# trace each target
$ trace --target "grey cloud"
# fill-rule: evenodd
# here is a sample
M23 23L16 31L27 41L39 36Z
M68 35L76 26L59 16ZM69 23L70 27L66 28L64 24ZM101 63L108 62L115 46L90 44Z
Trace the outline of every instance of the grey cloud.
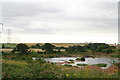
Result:
M45 3L41 2L43 3L39 2L41 3L3 3L3 21L5 22L6 26L9 25L10 25L13 27L17 27L17 31L15 32L20 32L22 31L28 33L33 33L50 34L55 34L60 31L66 32L67 30L68 32L73 30L74 32L75 33L83 30L83 32L91 31L92 32L105 32L109 30L109 32L114 33L116 32L117 28L117 21L116 17L117 13L116 12L117 10L116 5L117 3L108 2L102 3L84 3L83 5L87 6L89 10L89 11L83 9L85 8L81 8L82 10L79 9L80 6L79 5L76 11L78 11L74 14L70 14L75 10L71 9L67 14L66 11L71 7L64 7L60 4L56 3L58 4L43 2ZM32 28L30 28L35 26L31 26L33 21L38 21L40 22L44 20L45 23L50 22L54 23L54 21L56 21L55 23L60 21L61 23L62 24L66 22L72 22L70 23L77 21L75 22L86 24L85 28L82 28L85 26L77 25L79 26L70 25L66 23L66 29L64 29L61 25L62 29L58 29L55 25L52 25L46 24L46 26L41 25L42 27ZM85 11L90 13L81 14L81 13ZM69 27L72 27L72 26L74 27L69 29ZM21 31L19 31L19 29L20 27ZM94 13L91 12L94 11ZM58 26L60 24L59 22ZM78 2L77 4L79 4ZM107 15L108 13L108 17ZM46 17L43 17L44 16Z
M11 3L7 2L9 3L3 3L3 16L6 15L8 16L6 17L8 17L12 16L10 17L18 16L16 17L23 16L21 17L26 16L35 16L40 14L44 12L54 13L62 11L59 7L56 7L58 6L54 4L42 3L34 3L30 2L26 3L27 2L21 2L17 3L15 2Z
M57 29L46 28L36 29L29 29L31 28L27 29L28 32L26 33L39 34L55 34L57 30Z
M12 26L14 29L14 27L18 27L24 31L25 27L27 31L30 32L28 29L29 29L31 30L29 26L33 23L31 22L35 20L33 18L37 16L42 16L43 14L50 13L54 14L62 11L63 9L64 8L60 8L58 4L58 7L56 4L52 3L44 3L46 2L38 3L32 3L30 2L26 3L22 2L18 3L14 2L13 3L9 2L11 3L7 2L9 3L3 3L3 21L5 24L5 26ZM50 33L48 30L43 28L42 30L41 28L42 33L45 32L43 33L47 32L45 33ZM36 29L35 31L33 30L31 31L36 32L40 32ZM42 19L42 17L38 17L38 18ZM16 31L19 32L19 31L20 30Z

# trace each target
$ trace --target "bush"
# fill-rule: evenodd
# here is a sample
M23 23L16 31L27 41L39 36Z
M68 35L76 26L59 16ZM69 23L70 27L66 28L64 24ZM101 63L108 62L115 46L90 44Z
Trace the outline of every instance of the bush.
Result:
M49 43L45 43L42 47L42 50L45 50L46 53L54 53L53 48L54 50L55 46Z
M85 57L84 59L82 56L81 61L85 61Z
M81 61L81 58L76 58L77 61Z
M69 61L75 61L71 59L70 59Z
M22 54L24 54L28 53L28 51L29 47L25 44L18 44L14 50L14 51L18 51Z
M108 53L112 53L114 51L111 49L106 49L102 52Z
M75 59L78 61L85 61L85 58L83 57Z

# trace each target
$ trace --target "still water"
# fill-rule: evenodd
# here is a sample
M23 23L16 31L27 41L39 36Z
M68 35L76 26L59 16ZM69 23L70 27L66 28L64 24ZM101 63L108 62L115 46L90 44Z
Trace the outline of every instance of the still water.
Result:
M74 60L74 63L73 63L69 65L76 66L78 65L76 64L88 64L89 65L103 63L108 65L106 67L102 67L100 68L105 69L111 66L113 61L117 62L116 63L120 62L116 59L112 60L114 59L104 58L85 58L85 61L76 61L76 58L80 58L78 57L59 57L57 58L46 58L45 61L48 61L52 63L64 63L61 65L67 64L63 62L66 62L64 61Z

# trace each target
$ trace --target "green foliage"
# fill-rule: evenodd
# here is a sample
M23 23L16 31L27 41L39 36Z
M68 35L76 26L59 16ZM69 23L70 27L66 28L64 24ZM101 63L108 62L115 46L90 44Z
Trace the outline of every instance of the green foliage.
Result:
M106 73L101 71L87 70L83 70L79 68L73 67L69 67L73 65L70 65L68 64L64 66L54 64L46 63L41 57L42 56L55 55L53 54L44 54L38 55L40 54L35 55L31 54L27 55L23 55L17 54L7 53L9 54L3 55L3 57L3 62L6 62L2 64L3 68L2 72L2 76L3 80L11 80L9 79L15 80L13 79L20 80L18 79L22 80L26 80L41 79L56 79L54 80L59 79L63 79L67 77L68 78L114 78L112 77L116 78L117 77L117 73L113 75L113 74L110 75ZM14 57L11 61L11 59L4 58L4 57L8 57L6 56L12 56ZM32 61L32 57L36 57L36 56L39 58L34 61L33 59ZM80 66L84 66L87 64L84 64ZM27 65L24 64L27 63ZM38 57L39 55L40 57Z
M31 54L36 54L36 52L34 51L30 51Z
M114 51L110 48L106 48L108 49L103 49L102 52L105 53L112 53Z
M111 57L118 58L120 58L120 55L111 55Z
M93 50L93 52L101 52L108 53L112 52L110 50L115 48L116 47L107 46L106 44L93 43L83 46L72 46L67 48L69 49L63 48L67 50L66 55L63 51L63 54L56 53L54 54L36 54L35 52L31 52L32 54L27 55L15 54L7 52L4 52L3 55L3 62L4 62L5 59L5 63L3 63L3 73L2 72L3 78L3 80L7 80L12 79L12 80L16 79L17 80L22 79L20 80L26 79L24 80L32 79L30 80L40 78L38 79L50 78L48 79L55 78L60 78L58 79L64 78L62 79L66 78L66 74L68 74L68 78L110 78L117 77L117 73L113 75L113 74L110 75L104 72L100 71L94 71L90 70L86 71L82 70L79 68L74 67L70 67L71 66L73 66L69 64L65 64L65 66L57 65L53 64L55 63L49 64L51 63L46 63L42 58L54 57L63 55L66 56L72 56L76 55L81 56L76 52L86 52L88 50ZM48 53L54 53L53 49L55 49L55 46L51 44L47 43L42 46L37 44L34 46L38 46L35 48L40 48L40 47ZM15 49L13 50L18 51L23 54L27 52L28 54L28 46L25 47L25 45L18 49L17 48L18 44ZM94 64L94 66L104 67L108 65L105 64ZM32 57L39 57L39 59L33 60L32 61ZM77 64L80 66L87 66L87 64ZM120 57L117 55L112 55L111 57ZM23 47L27 49L25 50L20 50L21 48L23 49ZM77 59L81 61L82 58L77 58ZM74 54L67 54L68 52L72 53ZM73 62L73 60L71 60L69 61ZM85 60L83 57L83 61ZM58 49L60 49L59 46ZM27 65L25 64L26 62L27 64ZM23 64L25 65L22 65ZM17 79L18 78L20 79Z
M2 49L6 48L5 47L4 43L3 45L2 43Z
M57 47L49 43L45 43L44 45L36 44L30 47L33 48L41 49L45 52L40 52L39 50L38 54L47 53L62 53L61 49L65 49L67 51L65 52L64 53L68 52L66 53L82 53L82 54L86 52L92 51L93 54L96 52L108 53L112 53L114 49L115 51L116 47L114 46L109 46L108 44L102 43L90 43L84 46L78 46L80 45L76 46L69 46L68 48L62 47ZM21 50L18 51L23 52L25 51L26 52L24 49L23 51ZM15 52L15 48L12 52L14 53ZM57 49L57 51L54 51L54 49ZM18 47L19 43L18 45L15 47ZM22 47L25 47L25 43L24 46Z
M55 49L66 49L66 48L62 46L63 47L55 47Z
M49 43L45 43L42 47L42 50L45 50L47 54L48 53L54 53L53 49L54 49L55 46Z
M42 64L46 62L44 59L40 58L36 59L37 62L42 63Z
M10 43L5 43L3 44L2 45L2 49L14 49L16 46L16 44Z
M119 69L120 67L120 63L115 63L116 67L117 65Z
M87 49L90 49L93 53L96 52L98 52L109 53L113 52L112 48L113 50L113 45L112 47L107 44L103 43L91 43L87 45L85 45L86 50ZM115 47L114 48L115 50Z
M34 45L32 45L31 48L35 48L40 49L42 48L42 45L38 44Z
M104 67L108 66L106 65L108 64L93 64L92 66Z
M109 46L108 44L102 43L90 43L84 46L70 46L65 50L69 53L73 53L86 52L90 50L91 50L93 54L96 52L108 53L112 53L113 51L113 49L117 48L114 46Z
M70 59L69 61L75 61L71 59Z
M76 58L77 61L85 61L85 58L83 57L79 58Z
M81 58L76 58L77 61L81 61Z
M82 57L87 58L95 58L95 56L93 55L85 55Z
M72 67L72 65L68 64L64 64L64 66Z
M23 54L29 53L28 52L29 47L25 44L18 44L14 50L17 51L18 51Z
M84 59L82 56L81 61L85 61L85 57Z
M88 64L76 64L79 66L88 66Z
M69 53L78 52L85 52L86 51L83 46L70 46L65 50L68 51Z

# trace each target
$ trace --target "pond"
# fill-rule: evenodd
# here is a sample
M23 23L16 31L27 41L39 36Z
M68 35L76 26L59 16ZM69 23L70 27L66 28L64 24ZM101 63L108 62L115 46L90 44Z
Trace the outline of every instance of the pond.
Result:
M107 66L106 67L102 67L100 68L105 69L111 66L113 64L111 62L115 61L116 63L120 62L116 59L112 60L114 59L104 58L85 58L85 61L76 61L77 58L81 58L79 57L60 57L56 58L46 58L45 61L52 63L57 63L63 65L67 64L64 62L69 62L71 60L75 61L72 63L66 63L73 66L77 66L77 64L86 64L90 65L97 64L107 64ZM82 67L84 66L80 66L78 67Z

